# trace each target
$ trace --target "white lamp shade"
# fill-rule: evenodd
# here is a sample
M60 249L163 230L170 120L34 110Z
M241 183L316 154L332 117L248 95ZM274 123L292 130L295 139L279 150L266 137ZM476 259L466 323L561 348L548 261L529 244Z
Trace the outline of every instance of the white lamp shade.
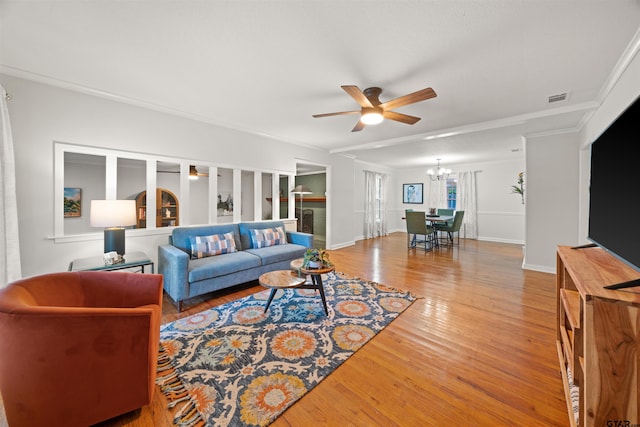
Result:
M301 195L308 194L312 194L312 191L307 187L303 185L297 185L291 192L291 193L296 194L303 194Z
M91 200L90 219L90 225L93 227L118 227L136 225L136 207L135 200Z

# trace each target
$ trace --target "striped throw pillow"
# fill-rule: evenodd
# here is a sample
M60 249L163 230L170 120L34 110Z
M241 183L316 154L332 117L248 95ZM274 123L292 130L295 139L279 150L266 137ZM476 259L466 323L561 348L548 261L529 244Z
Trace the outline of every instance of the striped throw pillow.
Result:
M223 254L235 252L237 251L234 238L233 233L227 233L223 234L219 234L206 236L190 236L191 250L191 258L196 259Z
M252 229L251 232L252 248L256 249L259 248L278 245L285 244L287 243L286 239L286 235L282 227L274 227L276 228L256 229Z

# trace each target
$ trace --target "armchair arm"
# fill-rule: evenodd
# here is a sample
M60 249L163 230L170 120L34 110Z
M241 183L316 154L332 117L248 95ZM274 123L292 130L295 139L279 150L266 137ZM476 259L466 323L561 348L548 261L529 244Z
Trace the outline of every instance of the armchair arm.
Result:
M189 292L188 272L189 256L188 254L172 245L160 245L158 248L158 272L164 276L164 289L170 295L174 301L178 302L188 298Z
M287 231L287 240L291 243L299 244L308 248L313 248L313 234L306 233L294 231Z

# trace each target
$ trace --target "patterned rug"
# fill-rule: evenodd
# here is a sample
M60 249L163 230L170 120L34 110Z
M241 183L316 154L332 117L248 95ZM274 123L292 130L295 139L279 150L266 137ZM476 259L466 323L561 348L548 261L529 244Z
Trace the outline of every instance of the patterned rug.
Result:
M263 312L270 289L162 326L157 384L170 401L170 407L178 406L173 423L182 426L208 426L267 425L321 381L411 305L416 296L384 285L330 273L324 281L329 316L325 315L320 297L314 290L292 289L278 292L267 312Z

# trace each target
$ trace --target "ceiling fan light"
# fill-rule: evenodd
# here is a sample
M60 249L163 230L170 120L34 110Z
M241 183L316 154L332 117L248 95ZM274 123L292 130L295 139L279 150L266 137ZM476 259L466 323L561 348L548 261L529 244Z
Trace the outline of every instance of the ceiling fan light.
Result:
M361 122L367 125L373 125L381 123L383 120L383 116L379 109L371 109L367 111L364 111L361 117Z
M189 179L192 180L197 180L198 178L198 172L195 165L190 165Z

